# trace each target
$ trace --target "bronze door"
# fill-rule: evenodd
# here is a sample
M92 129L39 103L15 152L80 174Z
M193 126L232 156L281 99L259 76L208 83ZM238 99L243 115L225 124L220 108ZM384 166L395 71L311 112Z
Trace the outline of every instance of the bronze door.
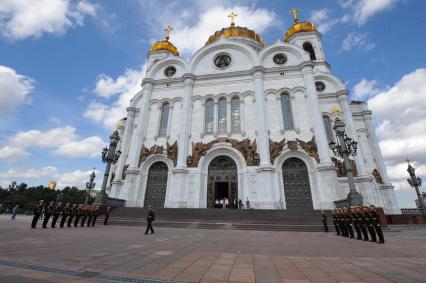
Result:
M150 168L149 170L146 190L144 203L144 207L148 207L148 205L158 208L163 208L164 206L166 194L168 174L168 169L167 165L163 162L155 162Z
M288 158L284 163L282 168L283 172L283 180L285 196L286 204L287 209L296 209L311 210L313 209L312 200L311 190L309 182L309 177L307 168L304 162L297 158Z
M208 172L207 197L207 208L214 208L214 203L218 193L218 187L219 183L227 183L229 189L227 194L230 206L234 203L234 198L238 203L238 177L237 166L233 159L229 157L225 156L219 156L212 160L209 165Z

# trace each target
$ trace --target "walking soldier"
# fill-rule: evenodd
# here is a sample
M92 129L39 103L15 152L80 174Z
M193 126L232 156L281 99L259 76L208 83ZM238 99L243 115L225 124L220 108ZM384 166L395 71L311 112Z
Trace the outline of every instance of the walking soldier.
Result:
M108 220L110 215L111 207L107 207L105 211L104 225L108 225Z
M354 238L354 233L352 225L352 219L351 208L345 208L345 221L347 229L349 233L349 237L352 238Z
M72 222L73 218L76 216L77 210L76 212L77 208L77 205L75 204L73 204L71 208L70 206L69 213L69 219L68 217L67 227L71 227Z
M367 230L368 228L367 216L368 217L363 209L364 208L360 208L362 207L358 208L358 212L360 216L360 226L363 236L363 241L368 241L369 239Z
M47 227L48 222L54 211L54 202L52 202L54 201L50 202L46 210L45 216L44 218L42 227L44 228L48 228Z
M373 218L372 214L369 210L369 208L365 206L364 209L364 213L366 220L367 227L370 234L371 240L372 242L376 242L377 240L375 231L373 225Z
M95 226L96 221L98 216L99 206L95 206L94 209L94 213L91 225L92 227Z
M67 216L68 218L70 207L70 203L66 203L66 204L62 211L62 216L60 224L60 228L64 228L64 225L66 221Z
M36 228L37 223L43 209L44 204L44 200L40 200L38 204L33 211L34 216L31 224L31 228Z
M77 206L79 207L77 208L76 209L74 224L74 227L77 227L79 222L79 220L82 215L82 206L81 204Z
M352 208L352 219L353 225L357 234L357 240L362 240L360 225L361 219L357 208Z
M51 224L51 228L56 228L56 223L59 217L62 210L62 203L60 202L56 205L55 205L54 209L52 222Z
M94 208L93 206L89 206L88 211L88 219L86 227L91 227L92 221L94 214Z
M377 211L374 206L375 205L370 205L370 209L372 219L372 223L373 227L379 238L379 243L384 244L384 238L382 230L380 223L380 220L379 215Z
M327 217L324 211L325 210L321 210L321 217L324 228L324 231L328 233L328 228Z
M338 221L336 209L334 209L332 213L332 220L334 227L336 231L336 234L340 236L340 230L338 224L337 225Z
M84 225L88 215L88 208L87 206L83 206L82 209L82 218L81 227L84 227Z
M343 209L339 209L338 212L338 222L341 233L341 236L348 237L349 233L348 234L348 230L346 226L345 217Z

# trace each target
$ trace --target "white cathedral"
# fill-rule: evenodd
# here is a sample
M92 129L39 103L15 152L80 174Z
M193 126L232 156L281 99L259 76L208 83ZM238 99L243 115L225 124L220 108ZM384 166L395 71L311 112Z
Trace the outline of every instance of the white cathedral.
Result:
M235 13L230 13L231 25L211 35L204 46L188 59L180 57L177 49L170 41L170 28L166 29L166 39L154 43L148 55L148 68L140 91L131 99L126 115L117 125L120 140L116 148L122 152L118 162L112 165L107 191L109 197L125 200L125 206L132 207L207 208L213 207L216 199L228 198L231 206L241 199L245 203L248 199L253 209L334 209L336 201L345 199L349 191L348 181L340 159L335 157L328 143L336 140L331 109L337 106L343 115L347 135L358 142L358 153L352 160L356 189L362 196L364 204L383 207L387 214L399 214L400 210L384 164L372 121L372 113L364 102L348 101L348 91L342 81L330 71L321 43L321 35L312 23L299 21L296 14L293 26L285 33L284 40L278 39L268 46L255 31L234 25Z

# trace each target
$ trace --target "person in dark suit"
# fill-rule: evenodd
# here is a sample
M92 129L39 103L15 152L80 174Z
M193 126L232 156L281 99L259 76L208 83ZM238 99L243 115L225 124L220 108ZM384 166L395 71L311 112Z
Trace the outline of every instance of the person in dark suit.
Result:
M104 225L108 225L108 220L110 215L111 209L111 207L107 207L104 214L105 216L104 221Z
M321 217L324 228L324 231L328 233L329 229L328 228L327 217L324 211L325 210L321 210Z
M47 225L50 218L54 212L54 207L55 209L54 203L55 202L51 201L48 206L46 210L45 216L44 218L42 227L45 228L47 228Z
M33 217L31 225L31 228L36 228L36 226L41 214L44 207L44 200L40 200L39 202L33 211L34 216Z
M56 228L56 224L62 210L62 204L60 201L59 203L55 205L54 209L52 222L51 224L51 228Z
M152 224L155 220L155 212L150 205L149 208L147 219L147 226L146 230L145 235L148 234L149 229L150 230L152 235L154 232L152 225Z

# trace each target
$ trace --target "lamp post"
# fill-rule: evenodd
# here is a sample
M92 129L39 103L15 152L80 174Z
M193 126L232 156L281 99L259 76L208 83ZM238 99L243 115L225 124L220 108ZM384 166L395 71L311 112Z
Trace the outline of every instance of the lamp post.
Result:
M332 150L336 157L340 157L343 158L344 166L347 176L350 190L347 196L347 203L348 207L355 206L362 206L363 202L362 195L356 191L353 173L351 162L348 156L356 156L357 152L357 147L358 143L351 138L346 135L345 128L345 124L341 117L341 112L334 106L332 110L335 117L334 125L333 128L335 131L337 139L337 142L331 141L329 144L330 149Z
M102 204L106 203L107 197L106 192L106 188L110 171L111 165L111 164L115 164L118 160L121 154L121 152L119 149L116 153L116 147L120 139L118 131L114 131L112 135L110 137L110 144L109 148L105 147L102 151L102 162L107 164L106 165L101 191L96 195L95 203L98 204Z
M86 188L87 192L85 200L85 204L87 205L89 201L90 197L90 193L93 188L94 190L94 186L95 188L96 183L94 183L94 180L96 176L95 173L95 168L93 168L93 171L90 176L90 181L86 183Z
M408 166L407 171L409 173L410 177L407 181L410 185L410 186L415 188L419 202L419 204L422 214L426 213L425 212L425 211L419 188L422 184L422 180L421 178L416 176L415 173L415 168L410 164L410 160L407 159Z

